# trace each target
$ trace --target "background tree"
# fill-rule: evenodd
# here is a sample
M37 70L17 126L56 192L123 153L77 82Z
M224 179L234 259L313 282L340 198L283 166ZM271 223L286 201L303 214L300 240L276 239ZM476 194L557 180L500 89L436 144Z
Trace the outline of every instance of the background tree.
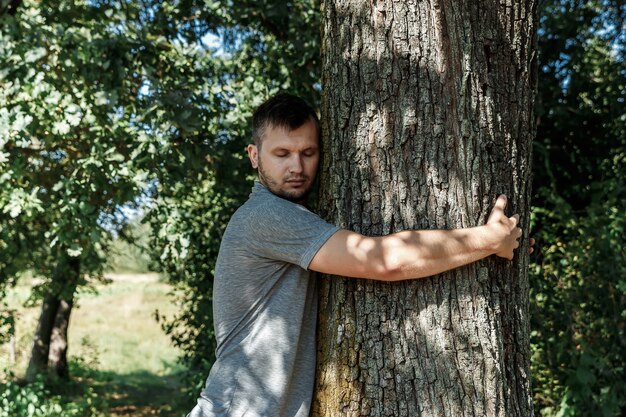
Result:
M494 257L432 278L395 284L335 278L324 280L321 292L317 386L314 415L381 416L532 416L529 367L530 362L527 266L530 195L530 148L534 133L533 102L536 78L536 2L530 1L505 4L490 1L413 3L404 1L348 2L326 1L323 8L323 84L322 107L323 153L320 207L330 222L367 235L382 235L401 230L466 227L484 224L498 193L508 194L511 211L520 213L525 235L513 263Z
M89 21L88 11L80 7L51 9L42 4L22 2L15 5L14 13L2 15L2 89L0 118L2 127L2 171L0 200L3 208L3 230L12 230L19 240L5 240L4 244L20 251L19 263L12 259L13 273L30 267L48 279L37 288L37 293L44 301L29 368L29 378L48 365L51 338L55 327L58 347L51 357L59 374L65 374L66 331L74 292L83 273L98 272L106 235L98 224L99 218L113 212L118 204L128 200L134 185L123 154L127 152L128 136L121 134L129 124L115 120L114 110L123 111L123 103L117 103L117 94L101 87L111 82L126 82L122 71L105 71L112 63L105 58L112 45L102 41L100 30L80 25L80 20Z
M122 231L125 221L121 206L133 205L155 179L184 177L189 165L193 165L206 148L199 140L201 122L211 111L204 88L207 83L198 83L212 67L204 61L208 52L183 42L185 32L195 33L185 21L173 29L170 24L179 17L175 8L165 5L72 1L63 2L30 1L14 2L12 12L0 16L2 26L0 56L2 62L0 104L0 192L2 248L9 270L3 273L3 279L12 279L17 272L30 268L46 280L33 292L43 303L28 374L29 379L52 363L57 374L66 375L67 327L75 288L86 283L85 277L101 275L112 231ZM162 19L161 12L172 19Z

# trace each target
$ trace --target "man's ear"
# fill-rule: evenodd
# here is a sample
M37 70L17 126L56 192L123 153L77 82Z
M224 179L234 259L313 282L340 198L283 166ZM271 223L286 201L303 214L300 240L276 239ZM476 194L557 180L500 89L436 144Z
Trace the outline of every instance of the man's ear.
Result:
M248 144L247 149L248 154L252 167L252 168L257 169L258 167L258 150L257 146L253 144Z

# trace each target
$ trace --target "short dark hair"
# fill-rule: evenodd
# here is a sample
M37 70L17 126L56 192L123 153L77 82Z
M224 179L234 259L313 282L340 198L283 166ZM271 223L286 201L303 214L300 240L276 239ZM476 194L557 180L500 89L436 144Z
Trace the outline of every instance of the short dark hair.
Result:
M257 108L253 115L252 128L252 136L255 144L260 148L263 136L267 127L280 127L291 130L297 129L308 121L313 120L316 127L318 139L320 134L319 118L311 106L305 101L299 97L283 92L275 95L267 100Z

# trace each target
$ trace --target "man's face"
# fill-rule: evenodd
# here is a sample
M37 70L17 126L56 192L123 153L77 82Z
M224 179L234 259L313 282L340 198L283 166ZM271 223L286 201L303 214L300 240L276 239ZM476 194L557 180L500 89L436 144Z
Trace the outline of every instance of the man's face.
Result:
M296 129L292 131L279 127L268 126L265 130L260 150L255 144L248 145L248 153L253 168L257 168L260 181L273 193L283 198L296 202L302 202L312 187L317 171L319 160L319 147L316 126L312 119Z

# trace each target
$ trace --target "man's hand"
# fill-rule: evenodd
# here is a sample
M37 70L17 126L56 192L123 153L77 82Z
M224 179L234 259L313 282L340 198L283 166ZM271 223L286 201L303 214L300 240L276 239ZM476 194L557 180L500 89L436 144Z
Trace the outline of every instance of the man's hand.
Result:
M497 256L512 260L514 250L519 247L519 239L523 233L521 228L517 227L519 220L519 215L515 213L512 217L507 217L504 211L507 203L507 199L505 195L500 195L495 204L487 221L487 225L489 229L489 238L492 239L493 251ZM530 252L532 252L532 243L530 247Z

